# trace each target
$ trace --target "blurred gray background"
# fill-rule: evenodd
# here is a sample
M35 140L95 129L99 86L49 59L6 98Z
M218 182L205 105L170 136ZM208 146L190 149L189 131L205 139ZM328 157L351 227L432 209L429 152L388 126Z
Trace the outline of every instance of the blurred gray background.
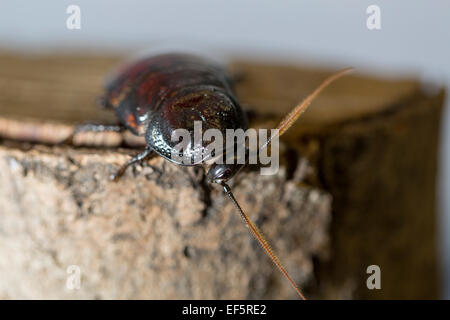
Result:
M255 57L266 57L332 67L353 66L360 71L386 75L414 75L432 83L445 85L448 89L450 82L450 1L440 0L371 0L304 0L280 1L266 0L236 1L191 0L139 1L135 0L119 1L107 0L49 1L17 1L2 0L0 4L0 49L31 51L105 52L103 51L133 53L152 48L182 48L224 57L231 54ZM439 178L440 195L439 200L441 219L439 224L441 240L441 253L445 257L442 267L446 284L442 297L450 300L450 196L450 113L446 110L442 127L442 148ZM81 30L70 30L66 28L67 7L73 3L81 8ZM374 4L381 8L381 30L368 30L366 26L367 7Z

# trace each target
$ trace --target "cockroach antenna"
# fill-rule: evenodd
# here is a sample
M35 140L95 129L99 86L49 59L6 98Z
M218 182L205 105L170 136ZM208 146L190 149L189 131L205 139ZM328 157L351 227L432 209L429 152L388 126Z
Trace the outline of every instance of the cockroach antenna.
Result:
M308 96L299 104L291 110L279 124L276 129L277 129L276 133L269 138L261 147L260 150L262 150L267 147L276 136L280 136L284 134L295 122L300 116L308 107L317 96L330 84L338 79L354 70L352 67L349 67L333 74L326 79Z
M242 209L236 200L230 188L226 183L222 183L224 191L231 200L239 212L242 218L246 224L249 228L255 238L260 244L270 258L280 271L286 278L297 292L300 297L304 300L306 300L305 296L302 293L290 276L277 257L273 252L270 246L261 233L257 227L248 216Z
M268 146L269 146L271 142L277 135L280 136L286 132L295 122L311 103L319 94L322 91L331 83L353 70L353 68L347 68L332 75L325 80L308 96L290 112L288 114L279 124L275 133L260 147L259 152ZM273 252L267 241L257 227L243 210L235 198L228 184L223 181L220 183L222 186L224 191L231 200L235 206L256 240L257 240L266 253L279 270L285 277L303 300L307 300L304 295L295 283L277 257Z

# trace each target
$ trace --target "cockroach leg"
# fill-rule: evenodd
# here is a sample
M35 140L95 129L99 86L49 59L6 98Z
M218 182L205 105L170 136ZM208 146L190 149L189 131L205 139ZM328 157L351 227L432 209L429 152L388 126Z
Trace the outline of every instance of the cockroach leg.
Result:
M122 132L126 130L124 126L120 124L116 125L112 125L92 124L83 124L75 127L74 131L67 138L62 141L62 144L70 144L73 142L73 138L79 133L84 132Z
M111 175L110 178L113 181L118 181L120 178L124 173L128 167L136 163L140 163L145 160L152 156L155 152L149 147L147 147L144 151L138 154L129 160L119 168L116 172L116 173Z
M121 132L125 130L125 127L119 124L117 125L112 125L92 124L86 124L78 126L77 126L75 130L74 129L74 134L76 134L80 132Z

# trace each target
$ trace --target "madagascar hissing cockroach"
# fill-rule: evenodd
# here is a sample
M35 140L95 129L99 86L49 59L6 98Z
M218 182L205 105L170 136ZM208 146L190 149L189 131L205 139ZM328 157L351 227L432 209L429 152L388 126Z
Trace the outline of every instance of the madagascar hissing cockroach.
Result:
M173 159L172 154L180 151L174 149L177 142L172 142L172 132L182 127L192 133L195 121L200 121L204 129L217 129L224 133L226 129L240 129L247 130L247 118L232 90L232 78L219 66L209 61L196 56L172 53L154 56L132 63L119 70L106 85L106 91L102 101L103 107L114 110L119 120L119 125L98 125L90 124L78 126L70 138L80 131L122 131L127 129L137 136L145 136L146 146L145 150L126 162L111 178L116 181L130 165L146 160L153 154L157 154L178 165L186 165L186 163ZM204 158L189 165L204 166L208 170L206 175L208 182L220 184L226 194L230 198L253 235L271 259L301 297L306 299L273 252L261 233L237 202L227 182L231 178L248 163L207 163ZM282 120L274 134L261 146L260 150L267 147L276 136L281 136L297 119L313 100L325 87L352 69L348 68L328 77L317 89L298 105ZM183 156L189 158L193 156L194 148L182 150Z

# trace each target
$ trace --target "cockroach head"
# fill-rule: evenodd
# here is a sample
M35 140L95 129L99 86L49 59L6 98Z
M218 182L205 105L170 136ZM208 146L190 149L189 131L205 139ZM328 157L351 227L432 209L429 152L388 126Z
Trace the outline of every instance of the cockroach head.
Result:
M210 166L208 173L207 171L207 173L206 177L208 182L222 184L226 182L237 174L245 165L246 164L219 164L215 163Z
M211 164L207 173L206 178L209 183L216 183L221 184L225 183L232 178L247 164L247 160L249 157L249 149L245 145L241 145L242 148L238 148L239 151L237 153L231 152L227 148L225 151L223 157L219 157L217 158L225 161L221 162L215 162ZM232 149L236 148L233 144Z

